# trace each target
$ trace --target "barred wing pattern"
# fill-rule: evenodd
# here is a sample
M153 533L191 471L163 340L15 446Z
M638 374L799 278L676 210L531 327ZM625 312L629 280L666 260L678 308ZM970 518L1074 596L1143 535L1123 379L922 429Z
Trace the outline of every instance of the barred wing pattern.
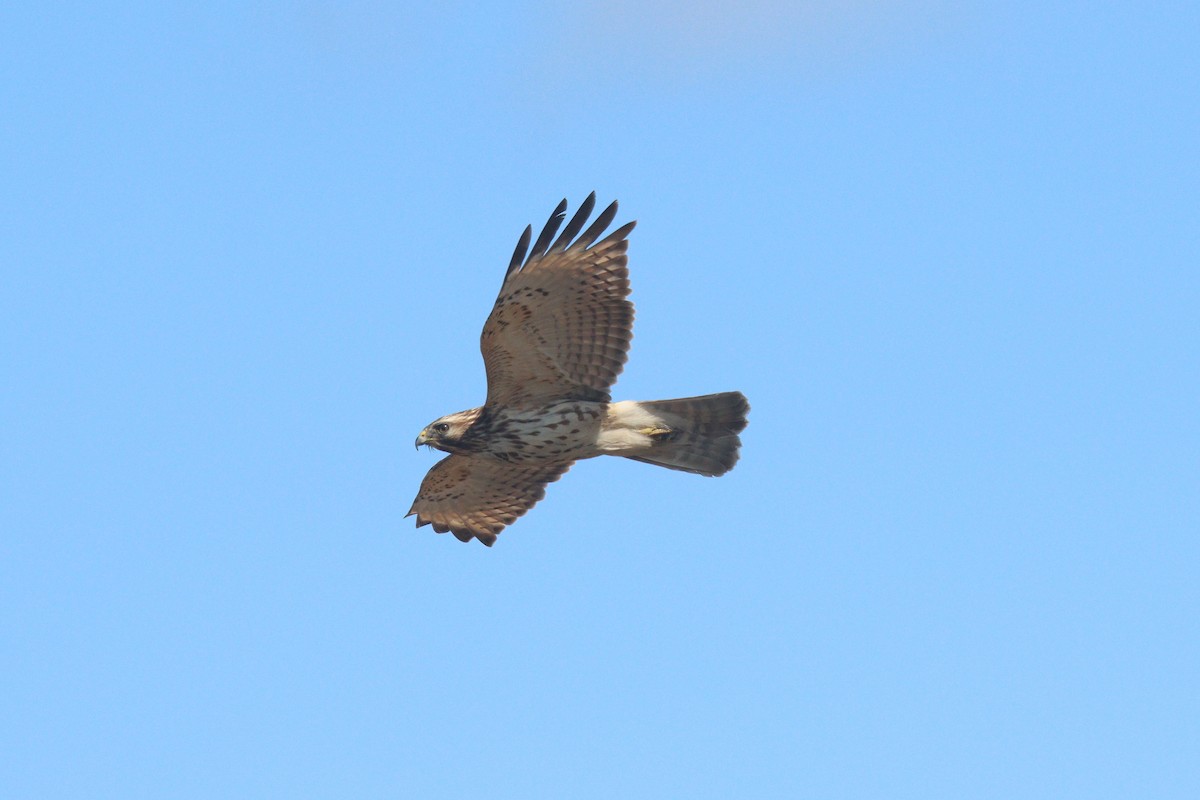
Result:
M636 224L632 221L597 242L615 216L618 203L612 202L577 239L596 202L594 193L588 197L558 238L554 238L565 217L566 200L559 204L526 257L533 228L527 227L517 246L498 297L480 338L487 376L487 406L537 407L549 401L569 399L609 402L609 390L624 366L632 335L633 305L626 299L630 292L627 268L627 236Z
M407 516L417 514L417 527L431 524L438 533L449 532L464 543L474 537L490 547L495 542L499 532L518 518L545 496L545 485L558 479L569 469L573 462L511 464L485 457L454 454L437 463L423 480L419 493Z

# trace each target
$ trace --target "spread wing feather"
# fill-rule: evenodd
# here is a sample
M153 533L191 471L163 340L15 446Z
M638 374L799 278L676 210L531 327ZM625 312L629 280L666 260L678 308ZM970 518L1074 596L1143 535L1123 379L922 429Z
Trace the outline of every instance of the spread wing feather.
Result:
M550 249L550 253L563 252L579 232L590 215L595 203L595 193L593 192L587 197L571 220Z
M575 236L584 227L595 203L594 192L586 199L556 241L554 237L565 218L566 200L559 204L526 256L533 229L527 228L517 246L495 304L481 334L481 347L488 379L487 405L532 407L550 400L572 399L609 402L609 390L624 366L632 335L633 307L628 298L627 238L636 223L630 222L596 243L617 213L617 202L611 203L577 240Z
M417 527L431 524L438 533L450 532L461 541L469 541L473 536L491 547L502 529L513 522L544 497L546 485L562 476L574 462L526 464L511 464L484 457L454 454L440 461L429 471L407 516L417 515Z
M527 225L522 234L516 247L505 276L505 281L517 269L518 269L524 260L531 240L532 230L532 226Z
M565 211L567 207L567 202L565 198L560 202L543 228L529 255L527 264L543 255L546 251L552 238L565 217Z

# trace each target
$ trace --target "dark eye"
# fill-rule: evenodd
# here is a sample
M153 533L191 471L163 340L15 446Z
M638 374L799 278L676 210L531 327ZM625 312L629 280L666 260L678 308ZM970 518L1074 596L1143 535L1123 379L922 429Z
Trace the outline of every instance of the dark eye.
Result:
M446 433L449 429L449 425L446 423L438 423L432 426L432 428L435 432L442 433Z

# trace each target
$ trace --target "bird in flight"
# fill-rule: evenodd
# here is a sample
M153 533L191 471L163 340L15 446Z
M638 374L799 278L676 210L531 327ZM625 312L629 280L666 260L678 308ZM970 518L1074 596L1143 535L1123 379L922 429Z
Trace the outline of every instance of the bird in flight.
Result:
M560 478L575 461L601 455L614 455L706 476L719 476L731 470L739 458L740 434L747 424L748 402L739 391L670 400L612 402L609 391L627 360L634 314L627 269L627 237L637 223L629 222L601 239L618 212L614 201L583 231L596 203L592 192L556 239L568 205L565 198L557 207L530 250L532 228L527 226L517 245L496 301L480 335L487 380L485 405L435 419L421 431L415 442L450 454L429 471L407 516L416 515L416 526L432 525L435 531L493 546L499 533L544 497L546 485Z

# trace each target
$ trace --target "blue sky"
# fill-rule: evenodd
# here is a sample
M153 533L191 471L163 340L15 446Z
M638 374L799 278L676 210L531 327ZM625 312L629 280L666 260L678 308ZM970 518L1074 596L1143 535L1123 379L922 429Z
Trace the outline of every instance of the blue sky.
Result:
M359 3L12 5L0 12L0 371L0 686L0 793L7 797L422 797L1194 798L1200 790L1200 465L1200 223L1200 17L1193 4L855 2L688 4L648 0L591 6ZM580 463L492 548L462 544L402 518L434 456L410 445L427 421L483 400L478 335L519 232L566 196L574 208L591 189L639 222L629 251L638 325L618 399L651 399L741 389L754 406L738 469L713 481L613 458Z

